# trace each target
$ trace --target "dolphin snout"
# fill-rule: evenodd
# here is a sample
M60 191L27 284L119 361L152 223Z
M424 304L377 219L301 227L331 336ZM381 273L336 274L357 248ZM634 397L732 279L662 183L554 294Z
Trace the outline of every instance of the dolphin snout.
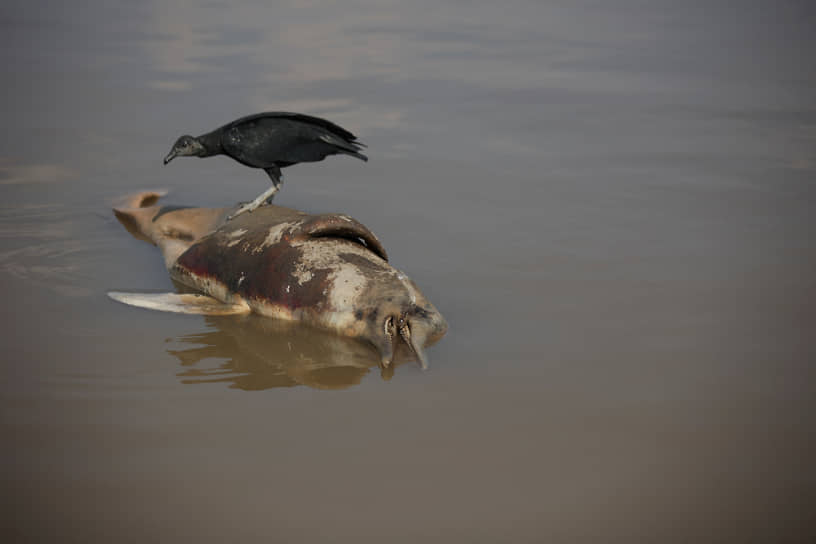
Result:
M425 341L427 337L427 328L421 326L421 322L417 321L412 323L413 320L401 319L398 329L400 336L414 354L419 362L423 370L428 370L428 362L424 350Z
M423 370L427 370L429 366L427 357L425 353L425 346L429 338L429 334L433 329L433 323L426 323L422 317L403 315L390 315L384 321L382 327L382 335L374 342L380 353L382 367L387 368L391 366L394 360L396 344L400 339L413 354Z

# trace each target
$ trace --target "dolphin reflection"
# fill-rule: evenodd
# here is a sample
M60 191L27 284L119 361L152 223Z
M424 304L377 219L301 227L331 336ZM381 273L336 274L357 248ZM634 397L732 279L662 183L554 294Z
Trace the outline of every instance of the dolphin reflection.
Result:
M412 355L407 348L398 350L394 365L380 367L373 347L355 340L293 322L270 319L252 314L239 316L205 316L209 331L181 336L174 341L190 346L183 349L168 349L167 352L180 360L183 369L178 375L184 384L228 383L229 387L245 390L263 390L278 387L291 387L303 385L318 389L335 390L348 388L361 382L372 368L380 368L382 379L389 380L393 375L395 367L411 360Z

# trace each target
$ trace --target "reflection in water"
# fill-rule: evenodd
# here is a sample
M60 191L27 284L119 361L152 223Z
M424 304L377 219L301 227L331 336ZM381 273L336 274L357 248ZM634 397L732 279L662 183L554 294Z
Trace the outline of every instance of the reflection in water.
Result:
M177 338L178 342L195 346L185 349L167 351L179 359L184 369L179 375L186 384L225 382L231 387L246 390L257 390L304 385L320 389L344 389L359 383L371 368L379 366L375 349L364 343L307 327L302 324L266 318L250 314L245 316L209 316L205 318L212 330L203 333L187 335ZM203 362L208 359L224 360L216 367L204 367ZM393 374L393 367L381 370L382 379L390 379ZM396 366L406 361L408 354L399 352Z

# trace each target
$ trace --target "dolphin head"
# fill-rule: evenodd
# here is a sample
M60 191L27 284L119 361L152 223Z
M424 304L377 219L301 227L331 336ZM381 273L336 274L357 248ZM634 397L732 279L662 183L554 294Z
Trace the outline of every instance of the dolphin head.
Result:
M423 369L428 369L428 363L424 348L433 344L444 336L448 326L446 321L436 308L429 302L410 279L399 273L401 288L395 290L392 282L390 292L376 297L360 297L376 303L358 312L358 316L363 313L365 321L365 328L362 336L375 346L379 353L382 367L387 368L391 366L398 350L405 348L417 359Z

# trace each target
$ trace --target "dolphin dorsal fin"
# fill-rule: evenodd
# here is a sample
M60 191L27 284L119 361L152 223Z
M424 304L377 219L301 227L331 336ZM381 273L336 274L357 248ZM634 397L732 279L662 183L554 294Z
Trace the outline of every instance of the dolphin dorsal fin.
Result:
M311 238L330 237L343 238L362 245L376 254L384 260L388 261L387 252L375 234L364 225L352 218L342 214L324 214L310 217L299 228L296 236L303 236Z

